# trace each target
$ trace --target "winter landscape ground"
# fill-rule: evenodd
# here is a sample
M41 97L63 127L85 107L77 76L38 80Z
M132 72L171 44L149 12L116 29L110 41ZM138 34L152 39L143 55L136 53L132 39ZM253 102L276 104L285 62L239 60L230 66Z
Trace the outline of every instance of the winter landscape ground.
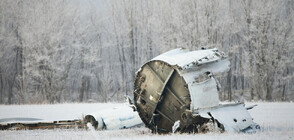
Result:
M258 104L258 106L249 111L255 122L261 126L261 130L254 134L234 133L224 133L212 132L204 134L170 134L166 135L152 134L147 128L143 127L129 129L119 130L98 131L92 130L70 129L40 130L0 131L0 139L4 140L13 139L20 139L24 140L29 139L71 139L170 139L216 139L220 140L235 139L254 139L258 140L263 139L272 139L287 140L294 139L294 103L283 103L279 102L271 103L259 102L255 103L251 102L252 103L246 103L247 106L255 104ZM122 105L118 103L92 103L90 104L62 104L40 105L0 105L0 119L1 123L7 122L7 118L34 118L43 119L43 121L47 121L69 119L75 119L82 118L83 115L104 109Z

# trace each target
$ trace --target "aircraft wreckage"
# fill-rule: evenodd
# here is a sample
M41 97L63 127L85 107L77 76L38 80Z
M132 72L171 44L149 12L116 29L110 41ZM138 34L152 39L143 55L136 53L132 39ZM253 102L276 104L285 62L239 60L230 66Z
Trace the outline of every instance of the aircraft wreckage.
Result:
M255 123L247 110L254 107L245 108L245 104L241 103L229 104L221 105L219 101L219 96L218 92L220 85L214 76L228 71L230 67L230 63L226 55L216 49L193 51L189 51L185 49L175 49L162 54L154 58L142 66L137 73L134 86L134 100L135 108L145 125L154 132L165 133L178 131L183 132L192 132L204 131L206 124L212 123L222 131L242 132L249 132L254 131L260 127Z
M98 130L107 130L129 128L142 124L142 122L155 133L186 132L203 132L217 130L221 132L227 131L232 132L243 132L252 133L261 127L255 123L247 110L251 109L255 106L245 107L244 103L220 104L219 97L219 91L220 85L214 76L228 71L230 67L230 63L227 57L224 53L214 49L191 51L184 49L175 49L162 54L154 58L146 63L137 71L134 86L134 103L129 99L131 108L128 106L123 106L93 113L85 116L83 120L77 120L59 121L43 123L13 123L0 125L0 129L26 129L71 128L87 128L92 127Z

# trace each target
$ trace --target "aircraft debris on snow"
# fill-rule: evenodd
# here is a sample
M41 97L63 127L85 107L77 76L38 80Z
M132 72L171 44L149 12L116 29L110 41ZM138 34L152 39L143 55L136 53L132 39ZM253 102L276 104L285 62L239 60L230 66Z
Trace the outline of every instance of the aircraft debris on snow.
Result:
M147 62L137 71L134 86L134 97L133 101L128 97L130 105L123 105L119 107L104 110L86 115L83 120L71 120L48 122L25 123L21 122L14 123L0 124L0 130L12 129L16 130L21 129L39 129L62 128L87 128L91 127L97 130L111 130L129 128L143 124L143 123L155 133L195 132L204 132L216 130L222 132L226 131L233 132L241 132L252 133L261 127L255 123L247 110L252 109L256 105L245 108L244 103L220 104L219 97L219 91L220 85L215 76L226 72L230 69L230 63L226 55L216 49L204 49L196 51L191 51L180 48L169 51L158 56Z

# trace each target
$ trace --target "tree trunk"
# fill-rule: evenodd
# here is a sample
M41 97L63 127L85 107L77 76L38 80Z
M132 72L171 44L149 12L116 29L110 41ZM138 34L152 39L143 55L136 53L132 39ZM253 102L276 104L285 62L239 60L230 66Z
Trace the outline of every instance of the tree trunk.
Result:
M82 82L80 90L79 98L79 102L83 102L84 98L85 84L85 78L83 75L82 80Z
M286 97L285 90L286 84L283 85L282 96L282 101L286 101Z
M227 79L228 91L228 100L231 101L232 101L232 93L231 84L232 70L230 69L228 73Z
M8 81L8 104L12 104L12 95L13 97L12 92L13 84L11 80L9 83Z
M0 104L4 103L3 102L3 86L2 75L2 71L0 66Z

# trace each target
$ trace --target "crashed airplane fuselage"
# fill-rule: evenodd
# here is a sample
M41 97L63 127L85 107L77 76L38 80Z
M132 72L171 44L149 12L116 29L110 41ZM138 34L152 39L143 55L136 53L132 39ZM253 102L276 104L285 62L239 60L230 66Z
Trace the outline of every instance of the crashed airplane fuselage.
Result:
M220 105L218 90L220 86L214 75L220 74L228 71L230 67L230 63L226 55L216 49L193 51L189 51L185 49L175 49L162 54L156 57L142 66L136 74L136 77L134 87L134 100L135 108L138 112L142 120L148 128L150 128L153 132L166 133L178 131L183 132L197 132L207 130L204 126L210 123L218 127L221 131L244 132L254 132L259 126L254 123L252 118L245 107L243 103L230 104Z

